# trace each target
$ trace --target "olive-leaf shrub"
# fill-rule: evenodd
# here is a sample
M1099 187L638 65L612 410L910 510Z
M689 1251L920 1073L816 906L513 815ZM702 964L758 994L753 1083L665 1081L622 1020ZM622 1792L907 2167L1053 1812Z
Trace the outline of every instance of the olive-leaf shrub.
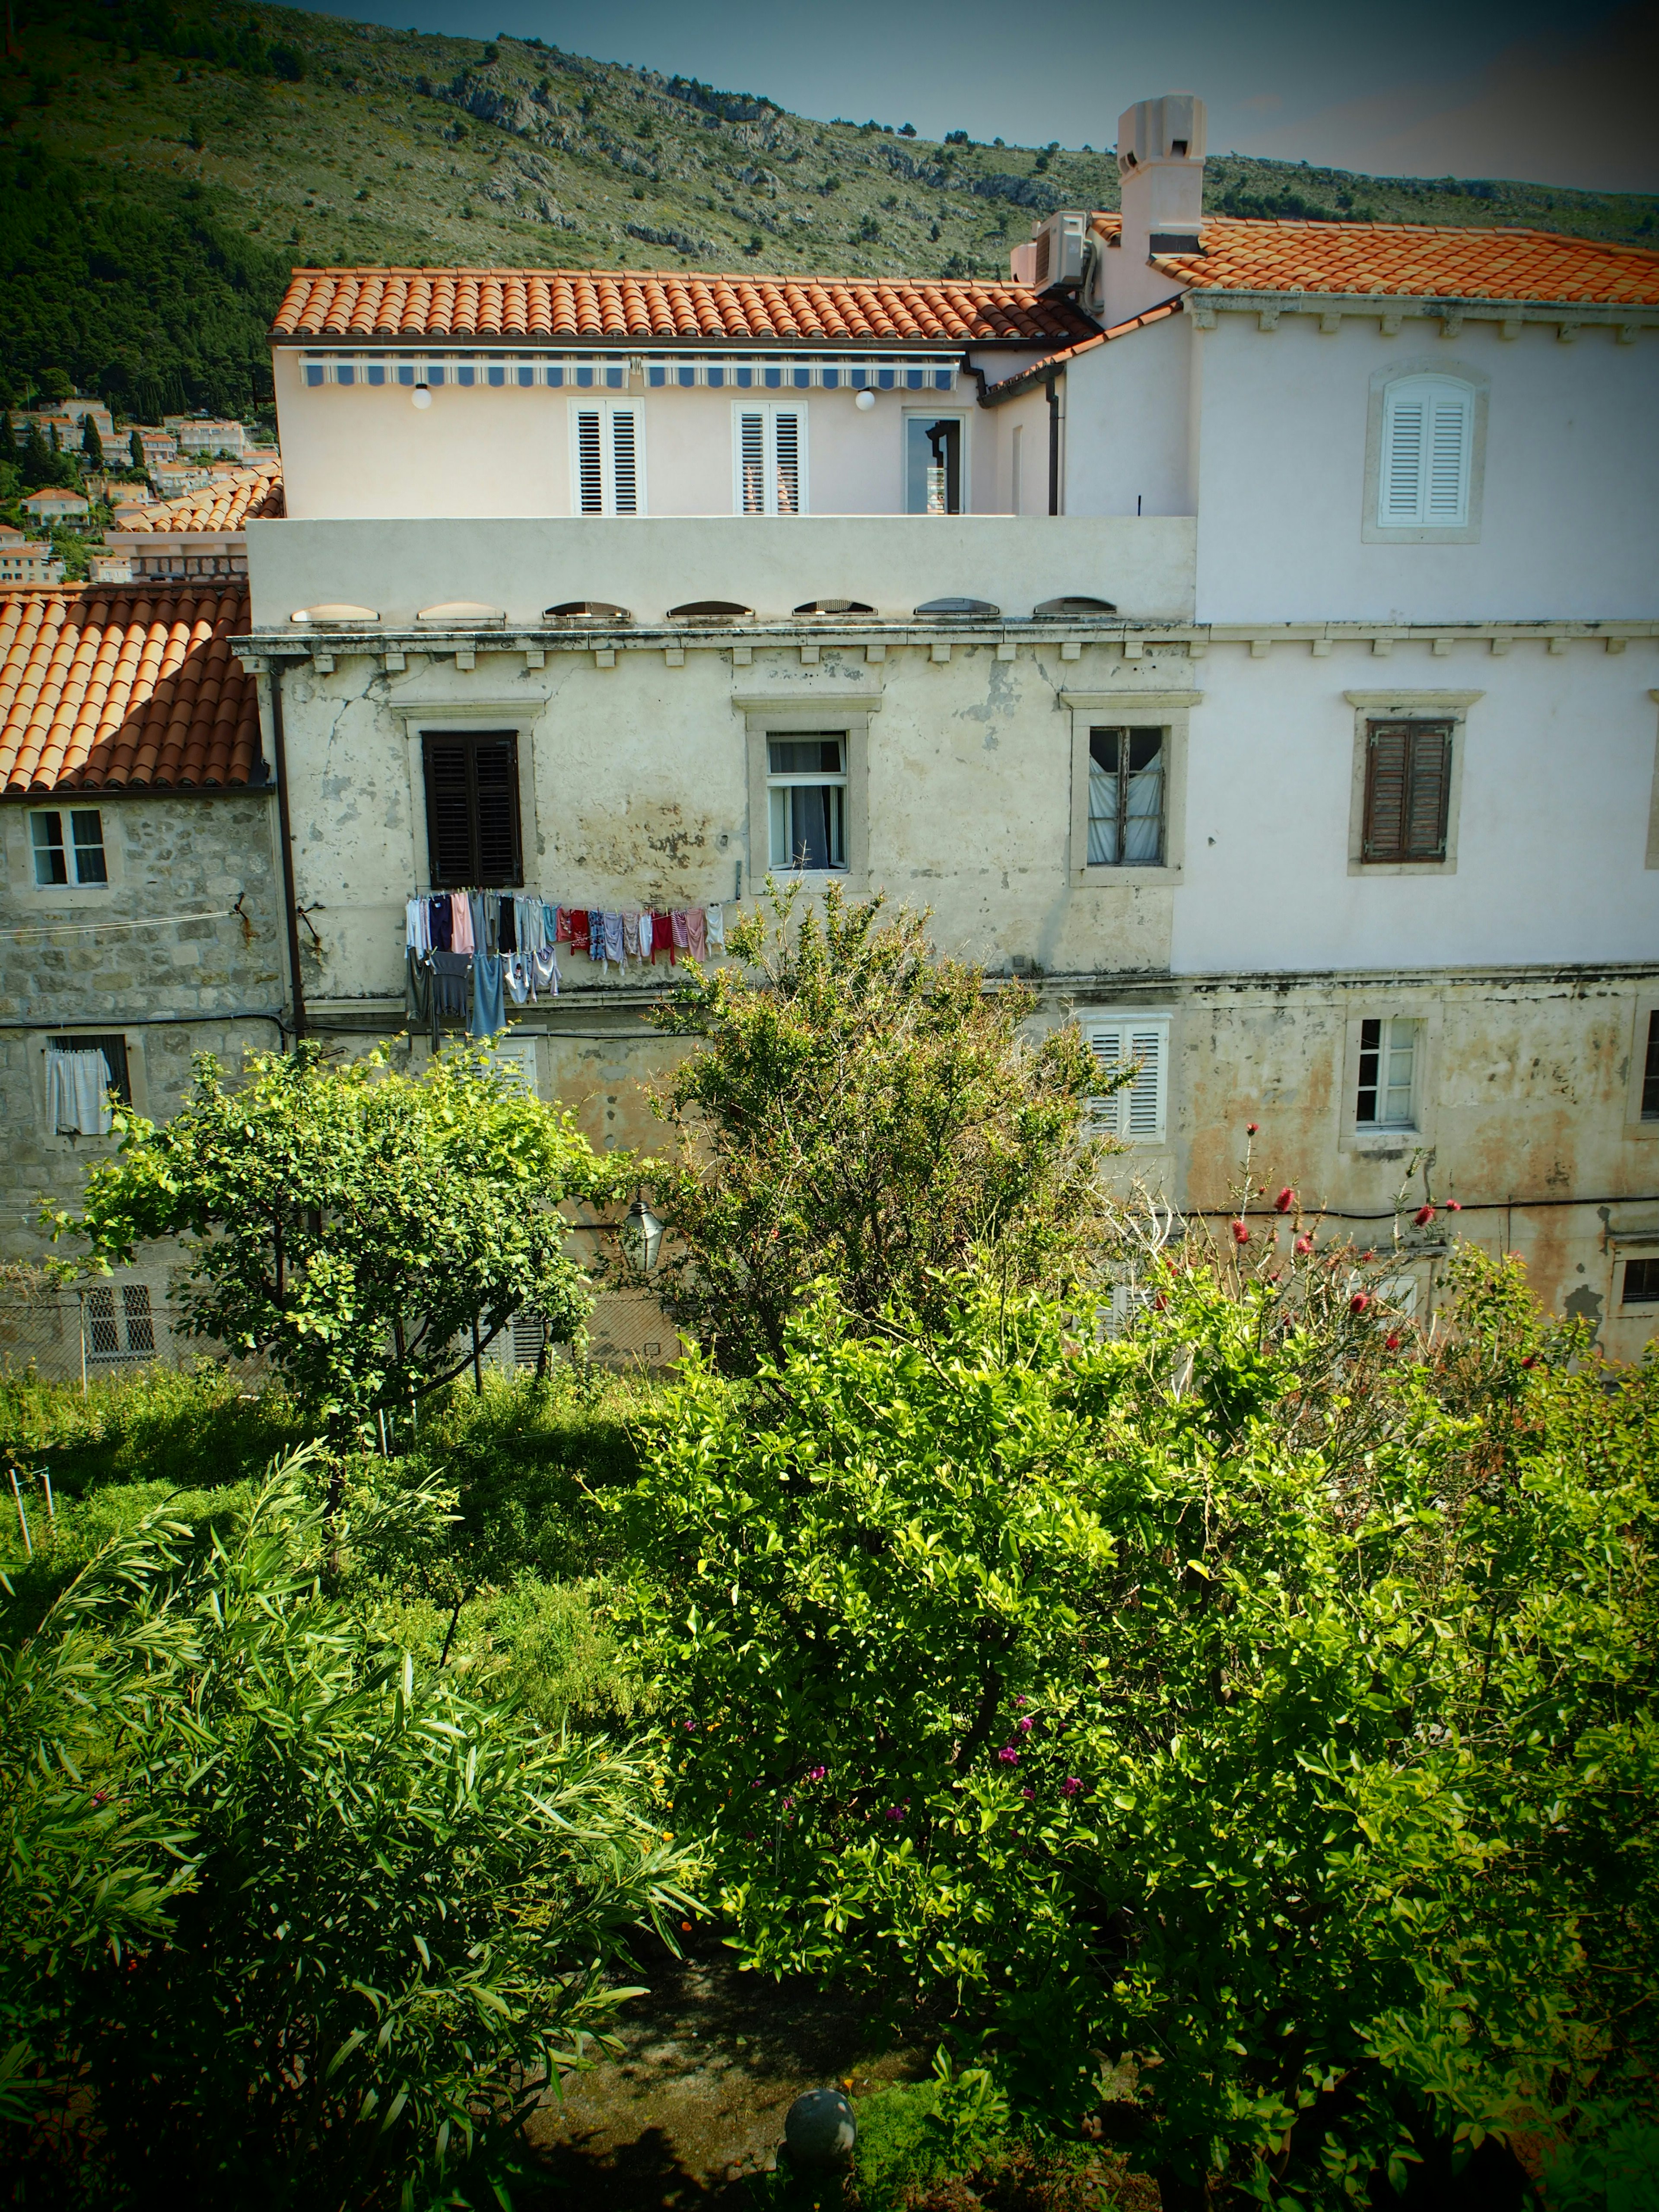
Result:
M1659 1370L1607 1376L1534 1312L1516 1271L1463 1254L1451 1323L1426 1341L1351 1286L1353 1256L1314 1255L1267 1274L1158 1261L1152 1304L1121 1340L1103 1340L1061 1307L963 1279L943 1327L852 1328L829 1296L793 1327L786 1362L744 1387L696 1364L646 1446L647 1474L623 1511L639 1563L633 1603L678 1762L676 1820L706 1831L742 1956L757 1970L848 1978L903 2013L920 2003L980 2037L1024 2113L1075 2123L1109 2071L1137 2086L1126 2118L1171 2208L1230 2191L1279 2207L1385 2202L1424 2155L1454 2159L1532 2122L1594 2132L1579 2104L1623 2075L1651 2084L1659 1991L1659 1770L1651 1488Z
M569 1196L602 1200L622 1184L626 1160L596 1158L566 1113L526 1093L485 1051L447 1050L416 1078L390 1070L376 1054L337 1065L312 1043L287 1054L252 1054L233 1088L210 1055L198 1058L194 1093L173 1120L159 1127L128 1109L118 1114L119 1154L92 1170L79 1218L53 1215L56 1231L86 1241L96 1266L130 1262L142 1243L181 1238L186 1255L178 1327L243 1356L265 1355L307 1411L339 1434L362 1430L378 1408L398 1407L453 1379L472 1361L474 1326L487 1346L522 1307L546 1315L553 1340L568 1340L591 1310L579 1266L564 1253L569 1227L557 1208Z
M1103 1077L1073 1025L1030 1041L1023 1032L1036 1003L1030 987L936 955L922 914L889 908L883 896L852 904L831 884L818 912L769 885L769 897L727 935L726 964L707 973L696 966L651 1018L665 1035L695 1042L659 1086L653 1103L675 1139L671 1160L653 1164L653 1198L670 1231L653 1288L678 1323L733 1372L783 1356L787 1323L814 1280L833 1280L849 1315L875 1317L895 1298L926 1319L939 1304L941 1274L974 1252L1013 1284L1048 1280L1086 1244L1097 1215L1095 1167L1106 1146L1087 1133L1087 1099L1129 1079Z
M356 1518L324 1516L293 1462L265 1481L232 1535L198 1545L187 1527L159 1515L104 1549L0 1663L0 2030L9 2054L7 2160L31 2171L42 2201L134 2205L218 2203L245 2193L264 2205L379 2207L449 2185L484 2122L507 2122L599 2037L623 1988L629 1930L686 1909L687 1856L663 1834L654 1784L629 1753L542 1732L511 1708L467 1697L453 1676L384 1646L327 1581L431 1517L425 1492L394 1497Z

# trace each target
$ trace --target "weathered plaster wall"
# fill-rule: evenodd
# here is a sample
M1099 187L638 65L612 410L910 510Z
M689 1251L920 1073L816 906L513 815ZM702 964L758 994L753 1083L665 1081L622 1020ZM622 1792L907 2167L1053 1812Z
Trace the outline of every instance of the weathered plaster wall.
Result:
M1469 322L1448 343L1437 321L1408 319L1394 338L1381 336L1379 319L1351 315L1328 335L1314 316L1285 315L1268 336L1250 314L1221 313L1209 333L1191 332L1202 351L1199 617L1206 622L1392 619L1405 622L1646 618L1654 613L1654 576L1659 573L1659 442L1651 429L1659 398L1659 334L1644 331L1629 345L1610 327L1587 329L1565 345L1552 325L1528 324L1507 341L1493 322ZM1456 369L1460 362L1489 380L1481 523L1478 543L1366 544L1361 538L1370 379L1381 370ZM1147 333L1099 350L1133 356Z
M78 1197L88 1165L114 1151L114 1139L58 1137L46 1127L44 1058L47 1035L82 1030L125 1034L137 1107L155 1119L175 1112L189 1085L191 1055L210 1049L234 1069L245 1048L271 1049L280 1038L270 1016L283 1010L282 922L270 794L104 800L100 806L112 882L106 890L37 890L29 857L27 807L0 809L0 928L28 933L7 937L0 986L0 1110L8 1137L0 1171L0 1257L39 1257L42 1249L36 1216L43 1196L67 1205ZM240 895L243 915L228 914Z

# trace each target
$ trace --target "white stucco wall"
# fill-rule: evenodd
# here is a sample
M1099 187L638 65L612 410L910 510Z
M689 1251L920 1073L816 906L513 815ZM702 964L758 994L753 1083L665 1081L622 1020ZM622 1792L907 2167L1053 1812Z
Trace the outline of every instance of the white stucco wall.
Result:
M255 625L285 624L296 609L337 600L369 605L395 626L426 605L463 598L501 607L514 623L535 623L548 605L586 597L615 601L651 622L688 599L728 598L772 618L826 596L860 599L891 618L938 596L974 596L1022 617L1044 598L1080 592L1111 600L1127 620L1177 622L1191 619L1194 525L1182 517L733 517L710 518L554 518L544 520L253 522L246 531Z
M1220 313L1212 331L1193 334L1201 352L1200 618L1212 622L1397 619L1405 622L1640 618L1654 613L1659 562L1659 332L1624 345L1613 328L1587 328L1564 344L1552 325L1528 324L1506 341L1495 323L1471 321L1449 343L1434 320L1408 319L1391 339L1375 317L1347 316L1328 335L1313 316L1287 314L1266 335L1253 314ZM1366 544L1361 539L1370 380L1382 368L1455 370L1462 362L1489 380L1482 514L1478 543ZM1099 351L1126 355L1153 338L1150 331Z
M1079 356L1067 372L1064 508L1069 514L1192 514L1197 508L1197 488L1190 447L1190 399L1194 367L1193 325L1183 316L1176 316Z
M1542 642L1517 644L1502 658L1474 643L1437 656L1426 642L1399 647L1380 661L1361 645L1337 646L1326 659L1290 644L1255 659L1242 646L1215 648L1201 665L1205 703L1193 713L1185 884L1176 899L1172 965L1182 973L1647 960L1659 945L1659 870L1644 866L1655 778L1658 653L1650 640L1613 656L1587 639L1552 655ZM1356 710L1344 695L1399 690L1429 713L1434 693L1479 691L1462 737L1455 873L1395 875L1349 872Z

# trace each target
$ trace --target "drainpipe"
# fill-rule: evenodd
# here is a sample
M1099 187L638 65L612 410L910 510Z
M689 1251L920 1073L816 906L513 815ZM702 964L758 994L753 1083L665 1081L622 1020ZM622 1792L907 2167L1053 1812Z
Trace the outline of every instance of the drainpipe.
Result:
M1060 447L1063 412L1057 377L1051 375L1045 380L1048 410L1048 514L1056 517L1060 513Z
M294 1033L296 1039L307 1036L307 1022L301 978L282 694L283 661L274 656L270 680L273 739L277 790L284 912L290 969Z

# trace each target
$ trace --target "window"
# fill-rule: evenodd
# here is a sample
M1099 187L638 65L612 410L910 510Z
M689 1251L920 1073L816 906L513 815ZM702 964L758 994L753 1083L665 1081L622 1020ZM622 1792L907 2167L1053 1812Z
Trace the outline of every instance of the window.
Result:
M1361 859L1366 862L1436 862L1446 859L1452 751L1452 726L1448 722L1414 720L1372 721L1368 726Z
M1659 1304L1659 1258L1628 1259L1624 1264L1621 1303L1626 1306Z
M1127 1015L1089 1020L1080 1024L1084 1041L1103 1071L1117 1072L1127 1062L1135 1069L1131 1082L1125 1087L1090 1101L1090 1126L1094 1133L1144 1143L1161 1143L1166 1135L1168 1021Z
M1159 728L1091 727L1088 810L1088 866L1162 866L1164 860L1165 733Z
M573 451L572 473L574 512L594 515L628 515L646 513L642 428L638 407L626 403L599 401L571 405Z
M1640 1117L1643 1121L1659 1120L1659 1012L1650 1012L1644 1062L1643 1071Z
M1468 384L1446 377L1418 374L1390 383L1384 391L1377 522L1382 528L1433 527L1463 528L1468 521L1475 392Z
M806 415L804 406L738 405L734 408L734 512L744 514L799 514L807 512L806 451Z
M149 1285L141 1282L119 1285L96 1285L87 1291L84 1308L87 1354L89 1361L153 1358L157 1350Z
M1372 1018L1361 1021L1356 1121L1362 1127L1410 1128L1415 1126L1415 1091L1420 1024L1415 1018Z
M514 886L522 883L517 739L514 732L457 735L422 733L430 881L433 890Z
M98 810L72 810L67 815L55 811L32 813L30 822L35 884L41 887L104 885L108 880L100 815Z
M847 738L842 733L805 732L769 737L767 782L769 828L769 865L774 870L842 871L846 869Z
M125 1106L132 1103L126 1040L123 1034L82 1034L52 1036L46 1040L46 1101L47 1127L52 1134L106 1136L112 1128L110 1095Z
M905 512L913 514L956 514L963 511L965 418L958 415L936 416L913 413L905 417Z

